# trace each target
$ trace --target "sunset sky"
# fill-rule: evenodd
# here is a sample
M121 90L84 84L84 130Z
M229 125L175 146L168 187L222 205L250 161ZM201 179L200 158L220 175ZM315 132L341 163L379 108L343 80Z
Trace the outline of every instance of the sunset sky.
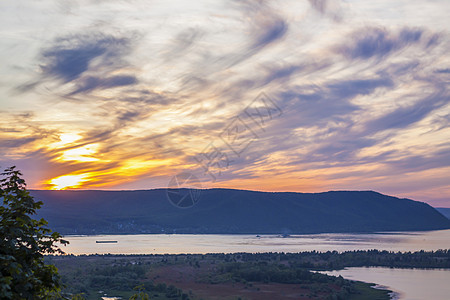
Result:
M288 0L272 1L108 1L104 0L28 1L0 1L0 168L16 165L23 173L30 189L145 189L167 187L174 175L184 172L196 176L202 188L220 187L272 191L318 192L332 190L371 190L430 203L435 206L450 207L450 14L450 1L391 1L292 1Z

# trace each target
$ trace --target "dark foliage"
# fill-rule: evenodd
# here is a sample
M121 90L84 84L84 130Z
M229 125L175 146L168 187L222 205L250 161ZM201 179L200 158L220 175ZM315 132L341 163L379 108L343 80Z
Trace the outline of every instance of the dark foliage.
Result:
M41 206L42 202L34 200L26 189L25 181L21 178L22 174L13 167L4 170L0 182L0 197L1 201L0 212L0 299L48 299L57 294L61 286L57 270L53 265L46 265L43 258L45 254L63 253L57 245L66 243L57 232L53 232L46 227L47 223L44 219L36 220L31 218Z

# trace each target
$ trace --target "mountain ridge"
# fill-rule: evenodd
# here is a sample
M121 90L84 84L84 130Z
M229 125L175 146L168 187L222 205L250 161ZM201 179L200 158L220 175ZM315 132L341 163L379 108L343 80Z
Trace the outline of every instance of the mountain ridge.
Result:
M438 207L434 208L443 215L449 219L450 219L450 208Z
M43 217L48 220L51 228L63 234L104 234L127 233L195 233L242 234L294 234L334 232L412 231L446 229L450 228L450 221L427 203L389 196L373 191L331 191L318 193L272 192L214 188L201 190L183 189L163 189L112 191L98 190L70 190L60 191L30 190L33 197L44 202L38 217ZM180 209L169 202L170 197L181 196L195 192L199 194L197 203L192 207Z

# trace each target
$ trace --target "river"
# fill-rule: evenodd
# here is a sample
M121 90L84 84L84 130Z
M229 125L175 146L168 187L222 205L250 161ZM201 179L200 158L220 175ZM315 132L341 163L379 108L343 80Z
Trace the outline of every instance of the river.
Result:
M247 252L286 252L319 251L323 252L336 250L337 251L366 250L373 249L395 251L409 251L450 249L450 230L441 230L439 231L413 232L397 232L362 234L349 234L337 233L329 234L295 235L284 237L273 235L263 235L259 237L255 235L207 235L173 234L113 235L79 236L68 236L64 237L71 243L62 249L69 254L169 254L192 253L224 253ZM117 243L96 243L96 241L117 241Z
M353 267L338 271L322 272L327 274L336 276L340 275L346 279L363 281L380 285L386 287L394 292L394 299L409 300L446 300L450 299L450 270L446 269L405 269L378 267L372 267L368 268L360 267Z
M63 248L69 254L169 254L192 253L276 252L327 251L343 251L375 249L393 251L409 251L450 249L450 230L441 230L439 231L413 232L393 232L362 234L347 234L340 233L284 236L270 235L202 235L176 234L172 235L162 234L78 236L65 236L70 244ZM334 275L342 275L344 278L376 283L395 291L396 299L405 300L448 300L450 293L450 270L408 269L373 268L349 268L344 270L327 272ZM98 241L117 241L114 243L95 243Z

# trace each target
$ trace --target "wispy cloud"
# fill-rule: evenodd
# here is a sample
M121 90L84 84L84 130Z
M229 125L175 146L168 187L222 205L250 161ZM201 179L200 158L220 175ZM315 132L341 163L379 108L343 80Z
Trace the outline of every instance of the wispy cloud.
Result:
M77 89L70 93L69 96L75 95L75 94L88 92L97 89L105 89L124 86L136 84L138 82L137 78L133 75L116 75L118 76L113 76L105 78L90 76L82 77L77 85Z
M126 38L118 38L101 34L74 35L58 38L52 46L42 52L42 62L41 66L44 76L54 77L65 82L69 82L75 80L88 70L106 68L110 70L121 66L123 62L121 58L125 54L130 51L130 40Z
M422 44L425 48L433 46L436 42L437 36L435 35L425 39L423 30L419 29L405 28L397 33L393 33L386 30L386 29L374 27L367 27L358 30L352 34L348 42L344 45L338 47L337 51L350 59L363 59L376 58L380 59L395 52L412 45Z
M366 123L367 131L372 131L389 130L406 127L422 120L432 112L444 106L449 104L448 93L445 87L440 87L438 91L425 98L405 106L401 106L389 113L383 115Z
M1 60L5 68L0 81L0 89L7 100L0 100L0 165L18 164L30 177L30 186L37 188L65 187L80 188L141 188L162 187L177 171L192 171L208 185L273 190L320 191L330 189L371 189L445 204L449 190L443 175L448 171L449 131L448 53L450 46L448 22L443 21L447 5L445 1L427 2L408 1L367 3L319 0L306 2L289 0L280 2L242 1L185 4L175 1L130 4L120 1L98 2L63 10L58 5L52 12L54 18L68 20L64 25L44 27L52 29L44 33L25 16L20 25L1 11L0 18L10 30L0 29L0 34L6 46ZM218 136L262 92L268 93L284 113L261 130L245 152L236 156ZM216 182L212 182L194 158L212 142L229 155L232 162L224 169ZM38 17L52 5L31 5L27 11ZM408 183L417 186L413 196L407 189ZM33 19L44 26L45 20Z

